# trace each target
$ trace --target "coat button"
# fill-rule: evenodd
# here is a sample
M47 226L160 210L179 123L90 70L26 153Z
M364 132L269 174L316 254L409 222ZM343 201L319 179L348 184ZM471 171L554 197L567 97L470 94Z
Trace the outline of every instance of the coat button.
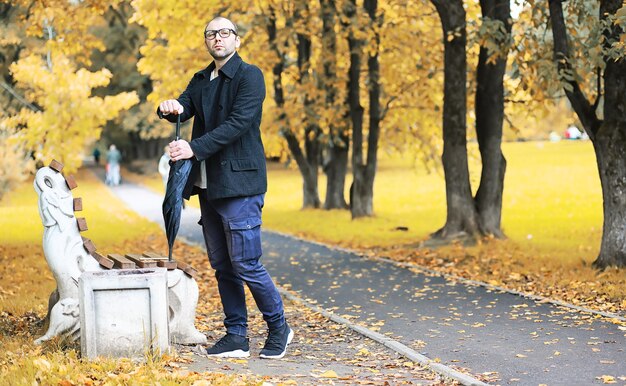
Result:
M226 165L227 162L225 161L221 161L221 165L223 166Z
M251 225L248 224L247 227L247 229L251 229Z

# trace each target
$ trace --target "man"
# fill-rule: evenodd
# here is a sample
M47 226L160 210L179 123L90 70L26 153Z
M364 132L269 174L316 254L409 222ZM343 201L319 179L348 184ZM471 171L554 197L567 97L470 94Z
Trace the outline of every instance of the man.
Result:
M198 194L201 210L201 223L211 265L214 269L225 317L226 335L206 351L209 355L224 357L249 357L249 340L247 336L247 314L243 283L247 285L268 326L268 337L260 354L261 358L282 358L294 334L285 321L281 297L265 268L259 261L261 254L261 215L267 184L265 157L259 129L262 115L262 104L265 97L265 86L262 72L255 66L243 62L236 50L241 45L236 26L227 18L217 17L208 23L204 32L206 48L214 60L208 67L193 76L186 89L178 98L164 101L160 104L157 113L166 115L168 120L175 121L174 114L180 114L182 122L194 116L191 142L180 140L169 143L170 158L174 161L192 158L194 162L183 195L188 199L190 195Z

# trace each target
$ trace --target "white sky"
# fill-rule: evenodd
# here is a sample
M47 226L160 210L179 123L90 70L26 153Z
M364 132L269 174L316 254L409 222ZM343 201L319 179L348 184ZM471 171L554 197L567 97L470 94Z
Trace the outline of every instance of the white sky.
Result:
M516 19L521 11L523 7L524 3L524 0L511 0L510 5L511 3L511 14L512 18Z

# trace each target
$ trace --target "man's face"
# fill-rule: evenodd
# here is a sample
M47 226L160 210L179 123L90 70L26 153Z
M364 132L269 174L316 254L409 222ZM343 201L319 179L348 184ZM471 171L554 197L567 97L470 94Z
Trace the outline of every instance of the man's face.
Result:
M205 29L205 44L211 56L216 60L224 59L233 54L240 45L240 38L230 30L230 36L226 37L222 37L219 33L214 33L215 37L213 39L209 39L206 35L207 31L218 31L224 29L231 30L235 29L234 25L228 20L224 19L217 19L210 22Z

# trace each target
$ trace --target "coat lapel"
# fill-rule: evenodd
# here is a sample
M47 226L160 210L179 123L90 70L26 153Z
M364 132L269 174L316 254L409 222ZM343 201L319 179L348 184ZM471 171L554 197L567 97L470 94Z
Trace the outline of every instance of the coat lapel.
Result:
M206 107L209 106L210 100L209 92L211 86L208 82L202 89L201 96L201 103L203 114L204 129L202 134L206 133L206 127L208 124L210 116L209 117L210 111L210 109Z
M209 111L206 107L210 101L209 90L210 85L208 81L201 90L201 98L199 106L201 107L203 113L203 117L204 126L206 127L209 117ZM202 71L202 74L205 79L209 79L212 72L215 67L215 63L211 62L209 66ZM200 135L204 134L204 129L203 131Z

